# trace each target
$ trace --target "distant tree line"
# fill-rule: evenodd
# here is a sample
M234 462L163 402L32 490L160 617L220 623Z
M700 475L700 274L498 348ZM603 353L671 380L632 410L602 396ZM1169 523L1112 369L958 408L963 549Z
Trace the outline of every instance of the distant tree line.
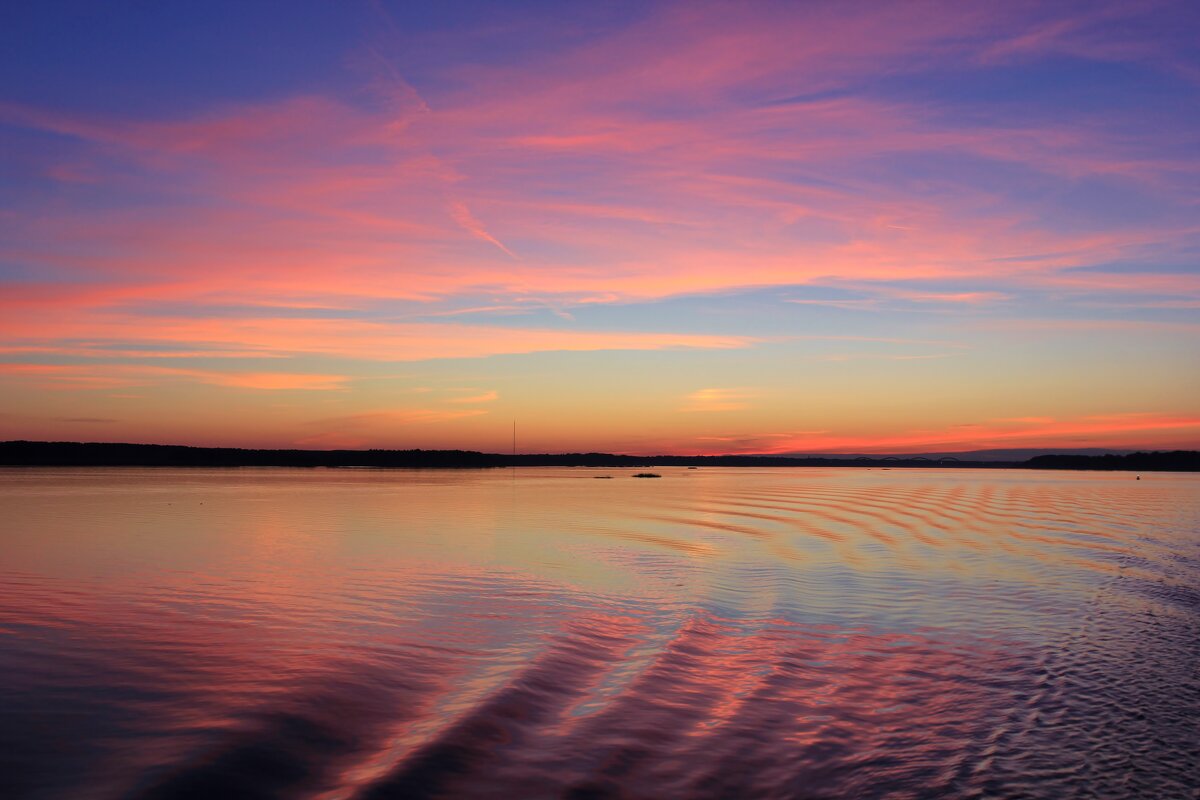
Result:
M1074 455L1045 455L1031 458L1021 466L1030 468L1043 469L1105 470L1148 471L1200 471L1200 451L1177 450L1164 452L1139 452L1121 455L1080 456Z
M819 467L941 467L1164 471L1200 471L1200 451L1147 452L1102 456L1044 455L1023 462L943 460L935 463L926 458L895 456L849 459L728 455L716 456L688 456L670 455L638 456L598 453L530 454L508 455L459 450L320 450L219 448L145 444L11 441L0 443L0 465L21 466L272 467L467 468L491 468L519 466L646 467L650 466Z

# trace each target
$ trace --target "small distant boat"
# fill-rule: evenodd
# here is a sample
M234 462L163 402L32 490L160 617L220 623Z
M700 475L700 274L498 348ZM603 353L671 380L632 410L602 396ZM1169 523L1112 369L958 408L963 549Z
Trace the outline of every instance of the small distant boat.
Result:
M645 472L647 473L636 473L631 477L638 478L659 478L663 477L659 474Z

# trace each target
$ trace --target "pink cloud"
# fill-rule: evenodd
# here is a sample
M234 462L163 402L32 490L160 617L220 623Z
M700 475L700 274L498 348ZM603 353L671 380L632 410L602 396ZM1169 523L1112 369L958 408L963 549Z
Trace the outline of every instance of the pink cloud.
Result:
M974 305L983 305L1012 299L1012 296L1001 292L991 291L957 292L930 292L896 291L894 295L903 299L920 302L944 303Z
M185 297L221 291L252 297L285 291L353 297L427 297L487 285L549 293L608 291L618 297L651 297L740 286L806 282L830 276L871 280L973 275L985 267L992 276L1042 274L1108 257L1145 238L1135 230L1088 237L1017 228L1032 219L995 214L993 196L961 186L945 201L918 200L908 193L843 175L843 187L782 181L754 165L773 163L837 168L870 156L955 149L1047 170L1089 174L1119 160L1119 142L1079 129L1028 127L953 129L931 126L922 110L853 97L761 105L729 102L730 91L813 93L841 80L910 58L956 59L984 26L1021 31L1020 14L931 3L928 25L912 26L912 8L884 5L858 16L815 7L780 9L781 18L677 7L653 15L633 29L546 62L462 75L464 88L432 106L419 99L378 52L370 58L401 105L374 112L313 95L211 112L195 119L169 122L91 119L8 105L0 113L11 122L78 137L191 189L217 210L96 212L77 219L56 215L53 237L74 244L70 256L54 256L52 247L11 254L46 263L58 260L106 275L145 276ZM520 267L511 265L510 236L591 254L590 260L568 266L525 253ZM599 159L584 193L542 161L546 150ZM710 109L698 119L665 119L652 113L652 99L667 92ZM808 218L844 227L842 243L799 242L786 228ZM970 303L1000 298L1000 293L983 291L917 299ZM463 236L492 244L500 263L464 248ZM1135 173L1178 172L1181 164L1140 165Z
M451 214L453 218L462 228L478 238L491 244L512 259L517 260L517 256L507 247L493 236L462 202L454 202L451 206Z

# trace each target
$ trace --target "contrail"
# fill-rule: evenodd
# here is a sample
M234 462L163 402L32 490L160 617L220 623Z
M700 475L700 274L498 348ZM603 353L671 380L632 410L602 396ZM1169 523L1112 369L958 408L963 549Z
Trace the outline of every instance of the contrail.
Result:
M479 220L475 218L467 206L459 201L451 201L451 214L455 221L465 230L477 237L492 244L514 260L520 260L517 255L487 231Z

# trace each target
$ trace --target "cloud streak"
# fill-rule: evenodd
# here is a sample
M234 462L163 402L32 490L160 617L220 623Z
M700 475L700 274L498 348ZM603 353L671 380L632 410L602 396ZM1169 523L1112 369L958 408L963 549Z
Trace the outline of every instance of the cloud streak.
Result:
M695 391L689 394L684 398L685 402L679 411L688 412L712 412L741 411L750 408L750 402L758 395L754 390L743 388L707 388Z

